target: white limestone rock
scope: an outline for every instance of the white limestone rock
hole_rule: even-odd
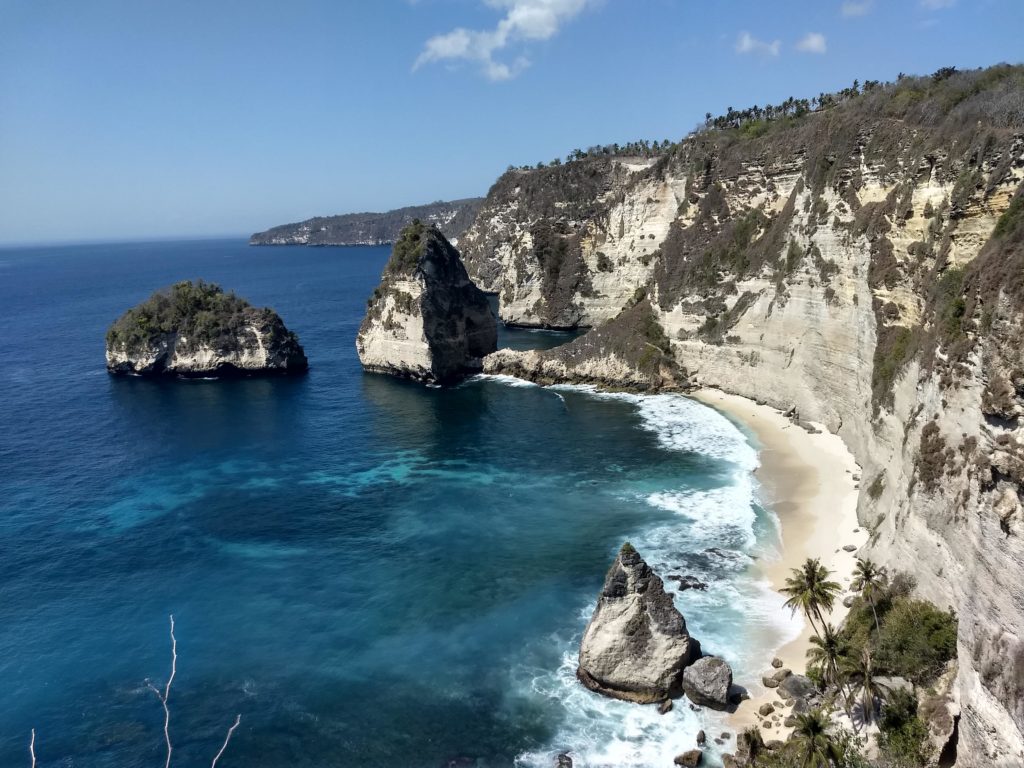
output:
[[[653,703],[678,694],[683,670],[700,656],[700,643],[688,634],[685,621],[664,589],[663,582],[628,542],[623,546],[607,574],[596,608],[582,638],[577,676],[586,687],[609,697],[641,703]]]

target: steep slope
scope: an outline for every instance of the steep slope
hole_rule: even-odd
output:
[[[677,363],[695,384],[717,387],[781,407],[798,406],[803,417],[827,423],[845,439],[863,467],[865,482],[858,515],[873,533],[866,554],[914,574],[923,597],[959,612],[959,670],[954,692],[960,711],[958,765],[1024,765],[1024,592],[1017,583],[1024,566],[1024,356],[1019,345],[1024,324],[1024,68],[1007,66],[852,88],[819,100],[817,110],[786,103],[768,120],[751,110],[716,122],[720,126],[691,136],[644,169],[614,160],[580,161],[592,167],[509,174],[497,182],[463,244],[469,272],[499,292],[503,319],[529,325],[596,325],[616,316],[639,288],[649,296]],[[599,352],[584,364],[591,378],[616,377],[614,363]],[[539,232],[554,232],[564,245],[553,267]],[[504,361],[489,367],[530,374],[521,356],[502,353]],[[573,197],[592,174],[590,199]]]
[[[319,246],[384,245],[396,242],[402,229],[415,219],[437,226],[449,239],[457,240],[475,219],[482,202],[480,197],[446,202],[440,201],[426,205],[401,208],[383,213],[359,213],[313,218],[302,222],[277,226],[251,236],[249,245],[306,245]]]

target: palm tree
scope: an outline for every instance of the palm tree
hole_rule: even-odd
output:
[[[814,621],[814,616],[823,624],[822,608],[831,612],[835,600],[841,591],[841,585],[828,579],[832,573],[822,566],[819,559],[808,558],[802,568],[792,570],[792,576],[786,580],[786,586],[780,591],[788,598],[784,604],[794,613],[799,610],[807,617],[815,634],[819,634]]]
[[[876,565],[870,560],[858,558],[854,573],[854,579],[851,585],[852,589],[861,593],[867,600],[872,609],[876,630],[880,632],[880,626],[876,608],[875,595],[887,582],[887,574],[884,568]]]
[[[799,768],[832,768],[842,763],[844,751],[828,732],[829,720],[820,710],[814,710],[797,716],[791,739]]]
[[[851,692],[859,696],[863,714],[863,720],[865,724],[870,724],[874,719],[879,703],[887,697],[890,689],[876,677],[869,647],[865,647],[860,658],[844,659],[843,670],[845,677],[851,688]]]
[[[821,634],[810,638],[811,645],[806,654],[811,663],[818,665],[822,670],[823,681],[827,684],[838,684],[839,680],[838,669],[838,663],[840,656],[838,637],[837,633],[833,625],[826,623],[822,628]]]

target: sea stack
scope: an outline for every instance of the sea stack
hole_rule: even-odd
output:
[[[497,349],[497,328],[486,295],[471,282],[457,251],[437,228],[416,220],[403,229],[382,275],[381,282],[369,300],[366,314],[358,333],[356,344],[360,361],[366,371],[389,374],[430,383],[447,384],[481,371],[483,357]]]
[[[154,376],[211,377],[302,373],[308,369],[308,362],[296,335],[286,328],[281,318],[272,309],[255,307],[233,293],[226,293],[217,285],[200,281],[182,281],[153,294],[149,299],[130,309],[111,325],[106,334],[106,362],[109,373]]]
[[[701,656],[700,643],[688,634],[684,618],[664,589],[663,581],[648,565],[630,544],[625,543],[608,572],[594,613],[585,631],[581,645],[577,675],[580,681],[590,689],[609,697],[641,703],[653,703],[679,694],[683,670]]]

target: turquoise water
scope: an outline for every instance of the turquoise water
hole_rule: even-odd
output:
[[[28,765],[29,732],[36,728],[39,766],[153,766],[163,762],[163,710],[146,682],[163,685],[170,668],[169,613],[177,621],[178,669],[169,701],[175,766],[209,765],[236,713],[243,719],[219,766],[549,766],[558,752],[570,749],[578,765],[663,765],[721,717],[680,707],[669,715],[596,697],[573,681],[575,647],[613,554],[627,538],[664,574],[695,574],[711,585],[706,592],[686,591],[676,599],[706,651],[724,655],[741,675],[758,673],[766,644],[792,633],[772,595],[748,576],[751,558],[772,550],[774,520],[756,503],[755,450],[740,430],[714,411],[678,396],[634,397],[479,378],[452,389],[432,389],[360,372],[354,349],[355,330],[387,255],[386,249],[249,248],[240,240],[0,250],[0,425],[0,766]],[[112,318],[162,285],[196,276],[219,282],[258,304],[273,306],[299,335],[311,362],[310,375],[295,379],[187,382],[110,378],[103,368],[103,333]],[[502,346],[551,346],[565,336],[520,331],[503,333]]]

